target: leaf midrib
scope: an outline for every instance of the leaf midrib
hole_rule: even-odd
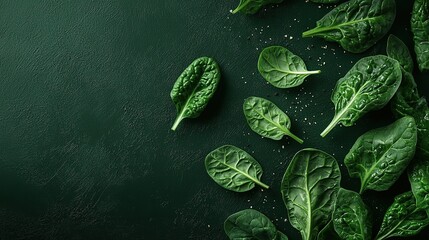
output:
[[[362,19],[345,22],[337,25],[333,25],[325,27],[317,27],[314,29],[315,31],[314,35],[315,34],[319,34],[323,32],[335,29],[339,29],[344,26],[351,25],[362,22],[371,20],[375,20],[378,18],[383,18],[379,16],[376,17],[364,18]]]
[[[254,178],[248,174],[242,171],[237,168],[230,165],[226,163],[226,159],[225,161],[226,155],[224,158],[224,161],[221,161],[217,160],[218,162],[227,167],[245,176],[251,180],[256,184],[260,181],[259,180]]]
[[[286,128],[285,128],[279,124],[278,124],[275,122],[266,117],[265,116],[263,113],[256,110],[255,111],[259,116],[263,117],[263,118],[277,127],[285,134],[286,134],[286,135],[290,133],[290,131]]]

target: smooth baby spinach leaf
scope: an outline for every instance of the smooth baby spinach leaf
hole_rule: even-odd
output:
[[[376,240],[382,240],[393,237],[404,237],[411,236],[417,234],[424,228],[429,224],[429,218],[426,212],[416,207],[415,200],[412,192],[407,192],[400,195],[396,196],[392,205],[390,206],[385,215],[380,229],[377,235]]]
[[[226,189],[237,192],[245,192],[254,188],[256,184],[267,189],[270,187],[260,181],[263,172],[261,166],[253,157],[243,150],[237,147],[230,145],[225,145],[214,150],[206,156],[205,163],[206,170],[210,177],[217,183]]]
[[[279,3],[283,2],[283,0],[240,0],[240,2],[236,9],[231,12],[234,14],[240,12],[247,14],[254,14],[260,10],[263,6],[270,4]]]
[[[342,239],[365,240],[371,240],[371,232],[372,228],[370,216],[367,206],[364,203],[358,193],[341,188],[338,193],[337,199],[335,205],[335,209],[333,215],[333,225],[336,232]]]
[[[386,50],[387,54],[387,56],[394,59],[398,61],[401,66],[406,71],[409,73],[413,73],[414,63],[412,57],[407,47],[404,42],[394,35],[392,33],[388,38]]]
[[[429,70],[429,0],[415,0],[414,2],[411,19],[411,30],[413,34],[414,45],[414,49],[416,54],[418,66],[420,71]]]
[[[320,70],[314,71],[308,71],[304,62],[300,57],[294,54],[287,49],[283,47],[279,46],[272,46],[264,49],[261,53],[259,57],[258,64],[258,69],[263,78],[267,81],[274,86],[278,88],[290,88],[298,86],[302,84],[305,78],[312,74],[316,74],[320,73]]]
[[[340,185],[341,174],[337,162],[333,157],[326,153],[316,149],[303,149],[294,156],[283,177],[281,188],[281,193],[288,212],[288,217],[291,224],[294,228],[300,231],[303,240],[311,240],[316,239],[319,232],[329,221],[332,215],[335,201]]]
[[[416,207],[426,210],[429,214],[429,159],[415,159],[414,161],[408,170],[408,177],[411,184],[412,191],[416,200]]]
[[[359,137],[345,158],[344,162],[351,177],[359,177],[361,181],[360,194],[368,189],[379,191],[383,191],[389,189],[395,182],[407,167],[414,154],[417,141],[417,134],[416,123],[412,117],[406,116],[385,127],[372,130]]]
[[[312,37],[314,36],[323,38],[328,41],[338,42],[344,49],[350,52],[357,53],[363,52],[372,46],[388,32],[394,21],[396,14],[396,7],[395,0],[352,0],[341,4],[335,8],[318,21],[315,28],[302,33],[303,37]]]
[[[335,115],[328,127],[321,133],[322,137],[326,136],[339,122],[346,126],[351,126],[363,115],[372,110],[376,110],[385,106],[393,96],[400,85],[402,76],[400,66],[397,61],[386,56],[379,55],[363,58],[356,63],[343,78],[339,79],[333,91],[331,99],[335,106]]]
[[[272,240],[277,239],[278,232],[276,228],[269,218],[264,215],[258,211],[251,209],[246,209],[233,214],[227,218],[224,224],[224,229],[229,239],[234,240],[252,239],[257,240]]]
[[[278,140],[282,139],[284,135],[288,136],[300,143],[304,143],[301,139],[290,132],[291,124],[290,118],[279,108],[275,104],[268,100],[262,98],[256,97],[250,97],[245,100],[243,106],[243,111],[246,118],[248,124],[252,130],[260,135],[274,140]]]
[[[191,63],[191,65],[186,68],[176,81],[170,94],[177,110],[177,116],[171,130],[175,130],[181,121],[186,118],[195,118],[199,116],[206,106],[216,91],[220,78],[220,71],[218,65],[213,58],[203,57],[197,59]]]

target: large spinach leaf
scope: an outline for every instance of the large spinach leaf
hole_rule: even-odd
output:
[[[414,2],[411,19],[411,29],[413,33],[414,44],[414,48],[416,55],[418,64],[420,71],[429,70],[429,0],[415,0]]]
[[[412,73],[414,68],[414,63],[411,55],[408,48],[407,47],[404,42],[394,35],[390,34],[388,38],[386,50],[388,56],[398,61],[401,66],[409,73]]]
[[[363,58],[357,62],[343,78],[339,79],[334,89],[331,99],[335,106],[335,115],[333,119],[326,129],[321,134],[322,137],[326,136],[339,122],[346,126],[351,126],[363,115],[372,110],[376,110],[381,108],[387,104],[393,96],[401,83],[401,67],[397,61],[386,56],[378,55]]]
[[[199,116],[206,106],[216,90],[220,79],[220,71],[218,65],[213,58],[203,57],[197,59],[188,66],[176,81],[170,94],[177,110],[177,117],[171,129],[175,130],[181,121],[186,118],[195,118]]]
[[[327,14],[317,22],[317,27],[303,33],[303,37],[313,37],[311,36],[321,37],[329,41],[337,42],[346,50],[355,53],[363,52],[372,46],[388,32],[394,21],[396,14],[396,7],[395,0],[352,0],[338,6]]]
[[[408,171],[408,177],[411,184],[412,191],[415,197],[416,201],[416,207],[426,210],[429,214],[429,159],[415,159]]]
[[[361,193],[367,189],[382,191],[389,189],[395,182],[407,167],[414,155],[417,141],[417,130],[415,121],[412,117],[406,116],[385,127],[372,130],[359,137],[345,158],[344,162],[347,167],[351,177],[359,177],[361,181],[361,186],[360,191]]]
[[[371,232],[372,228],[370,216],[369,212],[366,206],[358,193],[344,189],[340,189],[338,195],[335,205],[335,209],[333,215],[333,222],[334,228],[337,233],[342,239],[367,240],[371,239]]]
[[[316,239],[319,232],[330,221],[334,207],[335,200],[339,189],[341,174],[337,162],[333,157],[326,153],[316,149],[303,149],[294,156],[283,177],[281,187],[281,191],[288,213],[289,220],[292,226],[301,232],[302,240],[311,240]]]
[[[229,239],[234,240],[288,240],[287,236],[282,233],[278,231],[270,219],[263,214],[258,211],[251,209],[246,209],[231,215],[226,220],[224,224],[224,229]]]
[[[260,8],[268,4],[280,3],[284,1],[282,0],[240,0],[240,3],[232,13],[235,14],[235,13],[240,12],[247,14],[254,14],[260,10]]]
[[[301,139],[290,132],[291,122],[288,116],[279,108],[273,103],[268,100],[262,98],[256,97],[250,97],[245,100],[243,107],[243,111],[247,121],[252,130],[262,136],[275,140],[280,140],[285,135],[289,136],[298,142],[303,143]]]
[[[416,207],[415,199],[412,192],[407,192],[402,194],[395,197],[393,204],[389,208],[386,213],[383,220],[380,230],[377,235],[376,240],[383,240],[392,237],[405,237],[414,235],[418,233],[425,227],[429,224],[429,218],[426,212]]]
[[[205,166],[208,174],[218,184],[226,189],[237,192],[243,192],[248,191],[254,188],[255,184],[267,189],[270,187],[260,181],[263,171],[260,165],[253,157],[243,150],[237,147],[230,145],[226,145],[214,150],[207,155],[205,161]]]
[[[276,87],[281,88],[290,88],[298,86],[302,84],[305,78],[312,74],[316,74],[320,73],[320,70],[314,71],[308,71],[304,62],[300,57],[294,54],[287,49],[283,47],[279,46],[272,46],[264,49],[261,53],[259,57],[258,64],[258,69],[263,78],[271,84]]]

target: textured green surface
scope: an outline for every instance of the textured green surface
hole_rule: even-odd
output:
[[[335,84],[360,57],[384,52],[386,37],[364,54],[345,53],[337,44],[318,39],[301,39],[301,33],[313,26],[331,7],[295,0],[264,9],[256,15],[230,14],[239,1],[113,0],[96,1],[0,0],[0,239],[226,239],[222,222],[232,213],[251,207],[267,215],[279,229],[293,239],[299,239],[299,233],[284,220],[287,214],[279,190],[282,176],[293,155],[303,147],[315,147],[334,155],[341,162],[356,138],[368,130],[394,122],[389,109],[370,113],[360,120],[356,126],[345,128],[337,127],[323,141],[318,135],[329,122],[333,111],[330,95]],[[222,76],[218,91],[199,118],[184,121],[176,133],[169,130],[177,113],[169,95],[176,78],[194,59],[201,56],[214,57],[220,65]],[[257,189],[242,194],[226,191],[211,180],[204,168],[204,158],[212,149],[225,144],[232,144],[247,151],[258,160],[264,169],[264,182],[271,186],[270,190]],[[286,90],[276,89],[264,82],[258,73],[257,62],[260,50],[269,45],[282,45],[303,58],[308,68],[323,70],[318,76],[311,76],[299,88]],[[250,96],[260,96],[273,101],[291,117],[295,130],[306,142],[301,145],[287,138],[277,142],[262,138],[247,127],[242,111],[243,100]],[[407,178],[403,176],[391,191],[381,193],[367,192],[362,198],[374,214],[374,232],[381,223],[384,212],[392,202],[394,196],[408,188]],[[398,1],[398,19],[391,31],[412,48],[409,29],[410,1]],[[421,95],[429,96],[429,75],[418,74],[416,79]],[[358,180],[349,178],[342,163],[343,187],[357,191],[359,187]],[[427,232],[415,239],[425,239]]]

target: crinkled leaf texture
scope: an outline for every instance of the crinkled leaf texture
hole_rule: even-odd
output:
[[[414,46],[415,54],[416,52],[417,61],[420,71],[429,70],[429,0],[415,0],[414,2],[411,19],[411,29],[413,34]]]
[[[388,38],[386,50],[388,56],[398,61],[399,63],[403,68],[403,69],[409,73],[412,73],[414,68],[414,63],[411,55],[408,48],[402,40],[395,36],[395,35],[391,34]]]
[[[416,206],[419,208],[424,209],[429,213],[429,159],[415,159],[408,171],[408,177],[411,184],[412,191],[416,200]]]

